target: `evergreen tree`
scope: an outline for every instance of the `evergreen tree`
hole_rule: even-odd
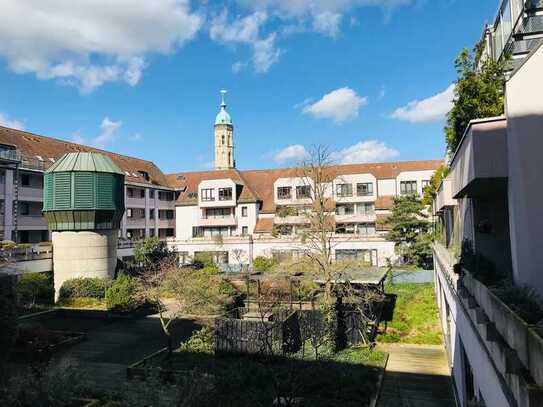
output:
[[[428,220],[428,216],[425,212],[425,206],[417,195],[413,194],[394,198],[394,201],[391,214],[386,221],[390,229],[387,235],[387,240],[394,242],[398,254],[402,256],[407,263],[422,266],[428,263],[428,257],[431,257],[429,232],[431,224]]]
[[[447,148],[450,153],[454,153],[468,125],[470,120],[502,115],[504,111],[504,90],[505,84],[504,61],[495,61],[490,57],[481,62],[482,42],[475,47],[474,53],[470,53],[467,49],[463,49],[455,60],[455,65],[458,75],[453,106],[447,117],[447,124],[445,129]]]

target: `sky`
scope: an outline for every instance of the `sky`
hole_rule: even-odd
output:
[[[498,0],[236,0],[225,1],[141,0],[0,0],[0,124],[153,161],[166,173],[210,169],[213,164],[213,126],[220,102],[219,89],[227,89],[227,108],[234,123],[235,158],[239,169],[268,168],[295,165],[316,145],[328,145],[337,163],[368,162],[443,158],[445,147],[443,129],[453,95],[455,72],[453,62],[461,48],[472,48],[481,36],[485,23],[492,21],[498,6]]]

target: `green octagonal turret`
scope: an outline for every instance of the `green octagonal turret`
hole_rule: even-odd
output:
[[[113,162],[109,157],[98,153],[78,152],[66,154],[49,168],[44,174],[44,191],[43,210],[51,230],[55,231],[80,230],[118,229],[125,209],[124,200],[124,174]]]

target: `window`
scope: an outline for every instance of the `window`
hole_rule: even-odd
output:
[[[247,206],[244,206],[240,209],[242,209],[242,217],[247,217],[248,215],[248,210]]]
[[[350,197],[353,195],[352,184],[338,184],[336,187],[336,195],[339,197]]]
[[[127,218],[134,219],[143,219],[145,216],[145,209],[143,208],[128,208],[127,211]]]
[[[400,193],[403,195],[412,194],[416,194],[417,192],[417,181],[401,181],[400,184]]]
[[[219,200],[222,201],[227,201],[232,200],[232,189],[231,187],[229,188],[219,188]]]
[[[150,199],[154,199],[155,195],[155,190],[151,189],[149,189],[149,197]]]
[[[291,192],[292,188],[290,187],[278,187],[277,190],[277,198],[280,199],[291,199]]]
[[[354,215],[355,211],[354,208],[355,208],[353,204],[349,204],[351,205],[337,205],[336,210],[336,215],[341,215],[339,216],[348,215]]]
[[[127,188],[127,196],[130,198],[144,198],[145,196],[145,191],[144,189],[132,188]]]
[[[172,210],[159,210],[158,213],[159,219],[163,220],[170,219],[174,219],[174,211]]]
[[[357,196],[362,196],[373,195],[373,183],[358,183],[357,186]]]
[[[358,203],[356,204],[356,208],[357,214],[362,215],[374,215],[374,204],[371,202],[366,202],[364,203]]]
[[[248,226],[243,226],[242,229],[242,236],[247,236],[248,234]]]
[[[193,227],[192,230],[192,237],[195,238],[203,237],[204,235],[204,228],[202,227]]]
[[[222,145],[226,144],[225,143],[225,137],[226,136],[222,135]]]
[[[150,209],[149,212],[149,219],[153,220],[154,218],[155,220],[155,211],[154,209]]]
[[[297,199],[305,199],[310,198],[311,194],[310,186],[308,185],[305,185],[301,186],[297,186],[296,189],[296,195]]]
[[[424,193],[425,188],[430,184],[430,180],[422,180],[421,183],[422,190]]]
[[[336,229],[336,233],[339,234],[354,234],[355,232],[355,225],[353,224],[337,224]]]
[[[337,261],[360,261],[368,265],[374,266],[378,266],[378,258],[376,249],[367,249],[343,250],[337,249],[335,252],[335,256]]]
[[[284,235],[284,236],[288,235],[292,235],[294,230],[292,225],[277,225],[276,230],[276,232],[280,235]]]
[[[171,191],[158,191],[158,199],[164,201],[173,201],[174,199],[174,193]]]
[[[21,216],[29,216],[30,214],[30,206],[29,202],[20,202],[19,211]]]
[[[359,224],[357,230],[359,235],[363,235],[368,236],[375,235],[375,224],[373,223],[365,223],[363,224]]]
[[[150,177],[148,172],[147,171],[139,170],[138,169],[138,173],[147,181],[149,181]]]
[[[202,189],[201,192],[201,200],[204,201],[214,201],[213,190],[214,189]]]
[[[207,209],[204,213],[204,219],[228,218],[232,216],[232,213],[230,208],[209,208],[211,209]]]
[[[30,175],[28,174],[21,174],[21,185],[24,186],[30,186]]]

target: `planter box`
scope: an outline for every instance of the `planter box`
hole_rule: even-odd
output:
[[[463,283],[466,288],[475,299],[478,304],[484,311],[487,316],[495,325],[496,329],[510,347],[515,350],[519,358],[527,369],[530,364],[530,358],[528,350],[528,331],[529,325],[526,323],[483,284],[474,278],[467,271],[463,278]]]

